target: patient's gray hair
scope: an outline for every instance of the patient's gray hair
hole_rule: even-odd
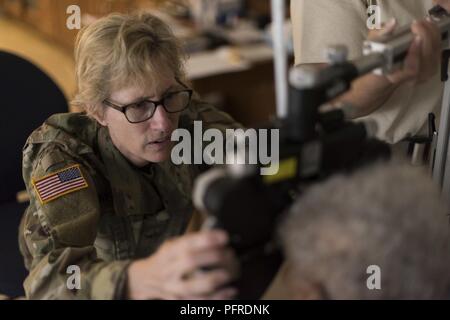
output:
[[[313,187],[296,202],[282,223],[279,232],[287,258],[292,269],[289,275],[294,287],[297,280],[306,279],[321,284],[331,299],[450,299],[450,252],[448,232],[448,213],[437,189],[427,174],[420,169],[411,167],[406,164],[390,163],[372,166],[349,176],[339,175],[322,184]],[[369,276],[367,267],[375,264],[381,268],[381,290],[369,290],[366,283]]]

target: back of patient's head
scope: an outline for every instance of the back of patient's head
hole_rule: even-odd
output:
[[[438,190],[424,171],[402,164],[377,164],[348,176],[337,176],[308,190],[293,206],[279,229],[288,263],[287,281],[293,298],[368,299],[450,299],[450,250],[448,232],[448,211],[440,198]],[[379,283],[372,275],[378,275],[377,269],[366,269],[373,265],[380,267]],[[369,278],[369,285],[380,285],[381,289],[369,290],[367,284]]]

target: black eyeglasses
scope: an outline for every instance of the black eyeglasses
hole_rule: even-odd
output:
[[[131,123],[138,123],[146,121],[151,118],[152,118],[158,106],[162,106],[167,113],[176,113],[181,112],[188,108],[192,97],[193,91],[189,89],[185,89],[167,93],[160,101],[155,101],[147,99],[122,106],[117,105],[106,99],[102,102],[106,105],[123,113],[128,121]]]

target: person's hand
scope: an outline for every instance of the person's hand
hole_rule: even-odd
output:
[[[407,56],[401,69],[395,71],[386,77],[392,84],[397,85],[407,82],[421,83],[426,81],[436,74],[440,66],[441,54],[441,37],[439,29],[429,18],[425,20],[414,21],[411,26],[412,33],[416,36],[411,45]],[[369,39],[373,39],[380,35],[388,34],[394,31],[396,24],[395,20],[391,20],[382,30],[369,32]]]
[[[445,9],[448,11],[446,12],[450,12],[450,0],[433,0],[433,2],[435,5],[439,5]]]
[[[167,241],[150,257],[131,263],[128,269],[127,296],[132,299],[229,299],[236,295],[236,288],[224,287],[238,275],[238,262],[232,250],[227,246],[228,240],[227,234],[222,231],[216,230],[190,234]],[[214,265],[214,269],[207,271],[198,271],[203,267],[209,267]]]

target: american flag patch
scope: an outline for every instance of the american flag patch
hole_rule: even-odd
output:
[[[79,165],[73,165],[41,178],[37,179],[32,182],[42,204],[45,204],[62,196],[88,187],[88,185],[81,172]]]

